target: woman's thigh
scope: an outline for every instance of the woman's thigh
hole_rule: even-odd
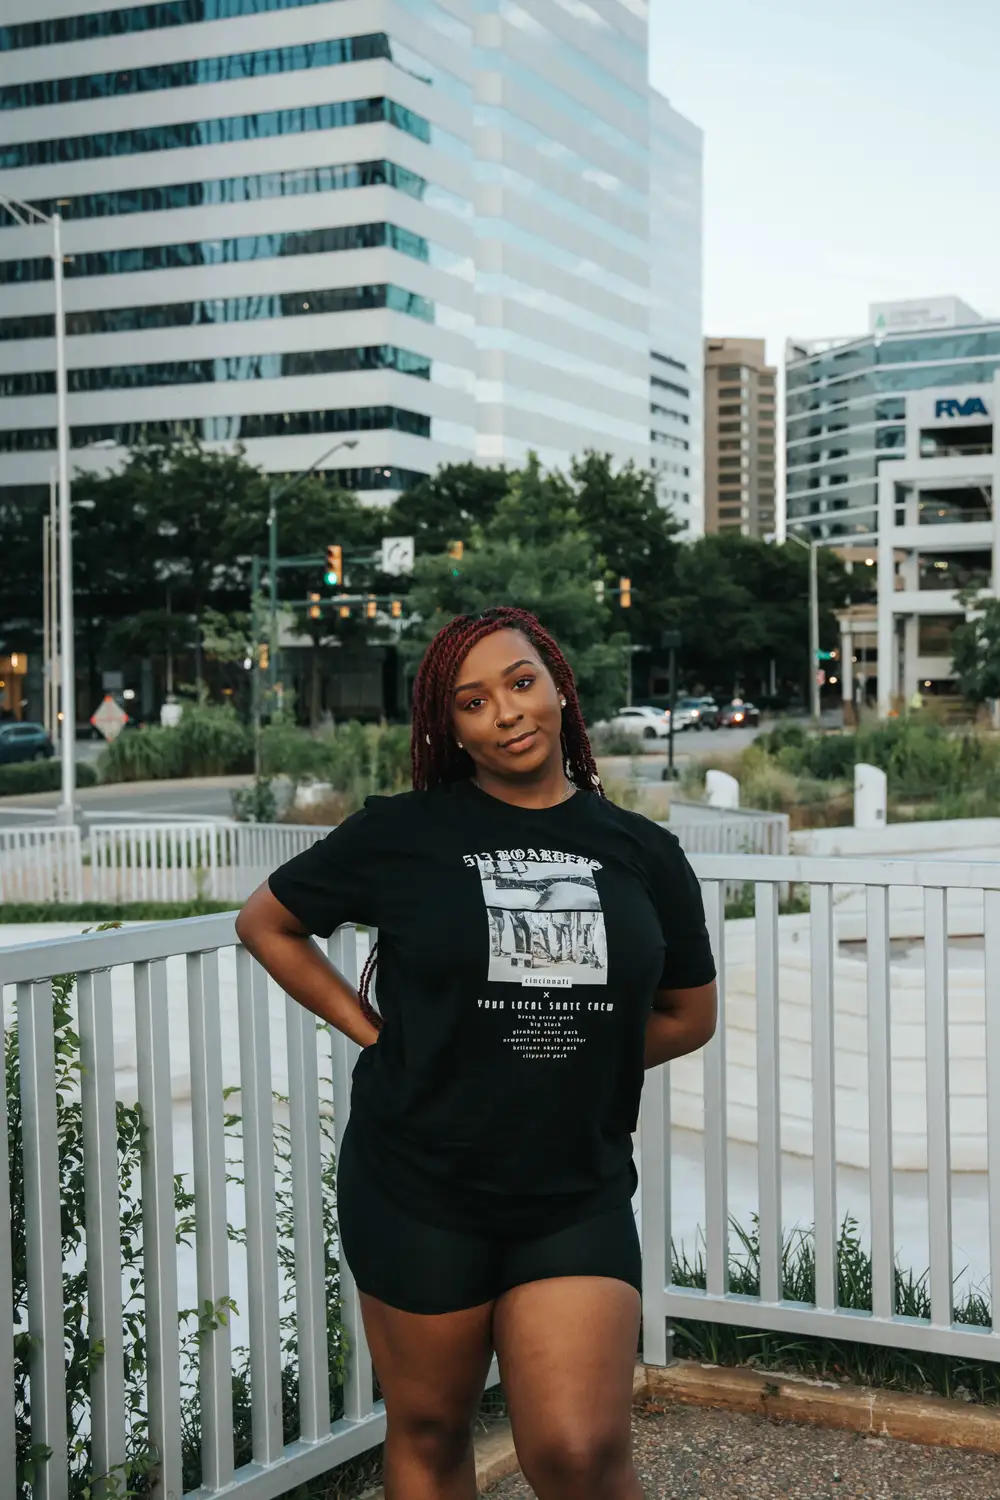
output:
[[[481,1398],[493,1354],[492,1335],[493,1303],[446,1314],[429,1315],[404,1312],[362,1293],[361,1300],[366,1335],[390,1422],[418,1430],[460,1433],[470,1428]]]
[[[505,1266],[508,1288],[497,1300],[493,1318],[493,1336],[516,1443],[526,1468],[534,1457],[588,1467],[629,1458],[632,1393],[641,1314],[639,1250],[630,1205],[621,1209],[520,1248]]]

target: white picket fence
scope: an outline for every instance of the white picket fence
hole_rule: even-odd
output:
[[[78,827],[44,827],[0,829],[0,903],[27,903],[75,902],[81,900],[83,891],[81,841]]]
[[[279,865],[325,836],[330,829],[311,825],[230,823],[153,823],[128,825],[92,824],[89,841],[91,899],[102,902],[173,902],[203,899],[240,903]]]
[[[787,814],[753,809],[734,809],[713,807],[705,803],[672,799],[666,826],[676,834],[687,855],[731,854],[786,855],[789,848],[789,819]]]

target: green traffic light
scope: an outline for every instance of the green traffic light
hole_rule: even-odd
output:
[[[332,586],[338,584],[338,575],[333,571],[325,573],[324,578],[325,583]]]

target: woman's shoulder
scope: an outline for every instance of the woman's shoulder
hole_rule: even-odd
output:
[[[363,811],[366,819],[399,823],[434,815],[451,800],[455,789],[448,783],[429,790],[412,790],[391,794],[372,794],[364,801]]]

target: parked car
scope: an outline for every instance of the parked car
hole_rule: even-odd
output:
[[[748,701],[737,699],[726,705],[719,712],[719,728],[756,727],[760,722],[760,712],[758,708]]]
[[[704,728],[715,729],[718,725],[719,708],[713,699],[706,697],[685,696],[678,698],[675,705],[677,718],[676,731],[691,728],[699,731]]]
[[[622,708],[609,720],[602,721],[594,726],[595,729],[612,729],[649,740],[668,737],[669,733],[670,713],[666,710],[649,705]]]
[[[0,763],[48,759],[54,755],[54,746],[43,725],[31,722],[0,723]]]

